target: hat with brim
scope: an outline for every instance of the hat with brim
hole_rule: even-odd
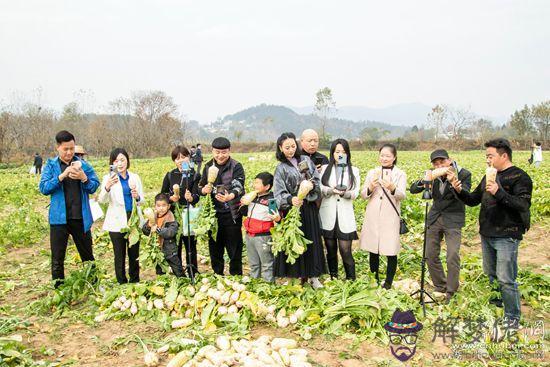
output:
[[[384,325],[384,329],[390,332],[400,334],[411,333],[415,333],[419,331],[423,328],[423,324],[417,321],[412,311],[402,311],[397,309],[392,316],[392,320]]]
[[[84,146],[78,145],[76,145],[75,148],[75,154],[87,155],[87,153],[83,147]]]

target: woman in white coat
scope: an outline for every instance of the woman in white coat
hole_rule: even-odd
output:
[[[378,282],[379,256],[383,255],[387,257],[386,279],[383,286],[387,289],[391,288],[397,267],[397,256],[401,248],[400,241],[400,202],[405,199],[406,187],[406,174],[396,166],[397,162],[397,150],[393,144],[384,144],[379,151],[379,161],[381,166],[369,171],[366,178],[361,194],[364,199],[368,200],[360,240],[360,248],[369,251],[369,261],[370,271],[374,273]]]
[[[323,198],[320,208],[320,215],[324,240],[327,251],[327,259],[329,271],[331,278],[338,278],[338,248],[341,255],[347,279],[355,280],[355,263],[352,253],[352,241],[358,239],[357,230],[353,206],[353,201],[358,197],[360,189],[360,180],[359,169],[352,166],[349,144],[345,139],[336,139],[332,144],[330,149],[329,164],[322,167],[321,174],[321,190]]]
[[[103,226],[103,230],[108,231],[113,245],[114,255],[114,261],[116,277],[119,284],[128,283],[125,266],[126,253],[128,253],[129,267],[129,282],[139,282],[139,242],[130,247],[128,241],[125,237],[125,233],[121,233],[122,229],[127,228],[129,219],[133,208],[133,198],[139,206],[144,200],[143,189],[141,181],[138,175],[128,171],[130,164],[130,160],[128,154],[124,148],[116,148],[111,152],[109,161],[110,167],[110,172],[103,179],[99,196],[99,202],[109,204],[106,214]],[[141,218],[141,212],[138,207],[138,211]]]

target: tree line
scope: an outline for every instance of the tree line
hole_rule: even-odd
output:
[[[56,132],[63,129],[71,131],[77,137],[77,144],[83,145],[89,154],[96,156],[106,156],[115,147],[124,147],[136,157],[152,157],[166,155],[170,147],[179,144],[193,144],[203,137],[196,122],[188,121],[179,111],[174,99],[161,91],[137,91],[126,97],[117,98],[109,103],[105,114],[87,113],[82,112],[82,103],[70,102],[59,113],[35,101],[0,105],[0,162],[27,162],[35,152],[47,155],[53,154],[53,138]],[[402,137],[392,140],[388,139],[389,131],[382,127],[367,127],[357,133],[357,138],[349,140],[355,147],[369,149],[383,142],[391,141],[398,144],[400,149],[429,149],[433,146],[444,146],[450,149],[470,149],[482,146],[485,141],[494,136],[503,136],[509,138],[517,148],[527,149],[534,141],[548,142],[550,130],[550,100],[530,106],[526,105],[513,113],[505,124],[500,125],[476,115],[468,108],[460,108],[439,104],[433,107],[423,124],[415,125]],[[326,130],[327,123],[336,107],[331,88],[325,87],[316,92],[314,115],[318,116],[319,126],[310,126],[320,132],[321,148],[326,148],[333,138]],[[240,137],[234,134],[240,150],[251,151],[271,148],[271,143],[240,142]]]
[[[107,156],[112,148],[121,146],[132,152],[135,157],[152,157],[167,154],[168,147],[184,143],[193,138],[193,132],[188,127],[188,121],[178,113],[178,107],[170,96],[161,91],[133,92],[129,97],[122,97],[110,102],[108,108],[110,114],[86,114],[81,111],[78,102],[72,102],[65,105],[61,114],[32,102],[26,102],[19,105],[4,106],[0,107],[0,162],[27,161],[35,152],[48,155],[53,151],[55,133],[63,129],[71,131],[75,136],[79,145],[83,145],[89,154],[100,156]]]

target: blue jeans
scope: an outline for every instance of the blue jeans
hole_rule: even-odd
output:
[[[486,237],[482,235],[481,236],[483,263],[483,271],[488,276],[491,283],[496,279],[498,283],[501,294],[504,307],[505,315],[508,319],[515,319],[519,321],[520,317],[520,295],[516,280],[518,271],[517,260],[520,240],[511,238]]]

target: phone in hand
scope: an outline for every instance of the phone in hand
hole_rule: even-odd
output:
[[[309,172],[309,166],[306,160],[300,161],[298,165],[300,172],[305,173],[305,172]]]
[[[273,198],[268,200],[268,210],[271,214],[276,215],[278,212],[278,207],[277,200]]]
[[[112,178],[115,174],[116,176],[116,166],[114,165],[110,165],[109,168],[109,173]]]
[[[227,190],[225,186],[223,185],[217,185],[216,188],[216,193],[218,194],[225,195],[227,192]]]

